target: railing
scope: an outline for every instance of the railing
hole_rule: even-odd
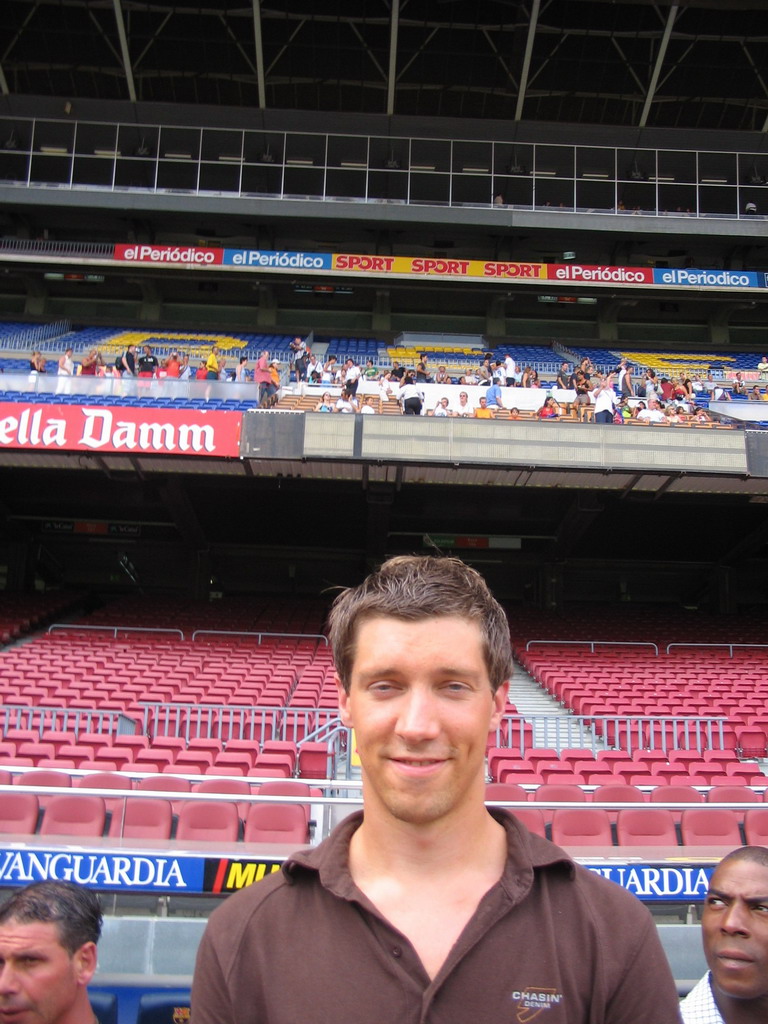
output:
[[[266,739],[285,740],[299,744],[326,725],[338,725],[338,710],[334,708],[259,707],[250,705],[197,704],[181,702],[139,702],[143,712],[143,732],[149,735],[181,736],[187,743],[191,737],[216,737],[226,739],[244,739],[259,744]]]
[[[25,705],[3,704],[0,708],[0,735],[4,736],[9,728],[37,729],[39,736],[49,730],[70,732],[76,737],[82,732],[94,732],[112,735],[134,735],[137,731],[137,722],[125,713],[116,710],[95,708],[91,709],[50,707],[39,705]]]
[[[674,648],[724,648],[728,649],[730,657],[733,657],[734,649],[768,649],[768,644],[716,642],[712,643],[692,642],[674,642],[668,644],[665,650],[667,654]]]
[[[525,651],[529,650],[532,644],[543,645],[568,646],[589,646],[591,653],[595,653],[595,648],[599,646],[633,646],[652,647],[657,657],[659,653],[658,644],[647,641],[612,641],[590,640],[563,640],[541,639],[533,639],[526,642]]]
[[[193,641],[202,636],[214,636],[233,637],[237,636],[246,637],[257,637],[260,643],[264,637],[275,638],[304,639],[309,639],[323,642],[324,646],[328,646],[329,642],[328,638],[323,634],[290,633],[286,632],[246,631],[233,631],[202,629],[197,629],[192,634]]]
[[[22,394],[42,394],[56,396],[81,395],[94,398],[113,397],[117,399],[130,399],[220,401],[244,402],[258,405],[258,387],[251,382],[241,383],[225,381],[187,380],[183,381],[175,378],[143,378],[106,376],[102,377],[60,376],[52,374],[17,373],[0,375],[0,390]]]
[[[726,749],[727,731],[727,717],[655,716],[640,716],[596,714],[588,716],[556,715],[535,715],[505,716],[495,731],[494,745],[523,754],[533,748],[552,748],[558,751],[568,748],[587,748],[595,752],[606,747],[623,749],[630,753],[634,750],[651,749],[687,749],[701,751],[707,749]]]
[[[73,623],[55,623],[48,626],[47,633],[76,631],[97,632],[110,633],[115,640],[120,633],[137,633],[144,634],[151,633],[172,634],[184,640],[186,636],[181,629],[173,627],[139,627],[123,625],[97,625]]]

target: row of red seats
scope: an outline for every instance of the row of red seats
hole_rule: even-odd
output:
[[[508,781],[535,784],[557,781],[592,786],[614,781],[645,785],[661,785],[691,780],[692,785],[710,786],[728,777],[729,784],[737,781],[752,785],[768,785],[768,778],[755,761],[741,761],[734,750],[637,750],[630,754],[623,750],[603,750],[595,752],[589,749],[573,748],[559,752],[550,748],[529,749],[522,753],[507,747],[490,747],[487,755],[489,774],[494,781],[503,782]]]
[[[0,834],[36,835],[52,837],[101,837],[233,843],[239,841],[302,844],[308,842],[310,825],[309,804],[271,802],[266,803],[179,800],[177,809],[170,800],[157,797],[139,797],[121,800],[80,793],[40,796],[33,792],[0,792]],[[278,783],[265,783],[255,791],[243,783],[244,789],[223,785],[227,780],[210,780],[195,787],[194,791],[204,793],[231,793],[244,796],[257,792],[263,796],[300,796],[310,799],[310,788],[300,783],[286,782],[281,790]]]

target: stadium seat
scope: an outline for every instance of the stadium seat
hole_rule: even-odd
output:
[[[113,808],[108,835],[114,838],[119,837],[131,839],[156,839],[165,840],[170,839],[172,828],[173,816],[171,803],[166,799],[148,797],[138,798],[119,800],[119,807]]]
[[[746,811],[744,818],[744,832],[747,845],[753,845],[764,846],[768,847],[768,808],[762,807],[757,808],[751,808]]]
[[[532,807],[517,808],[512,812],[517,819],[531,832],[542,837],[546,838],[546,823],[544,815],[540,809]]]
[[[586,802],[587,798],[586,792],[579,785],[569,784],[546,783],[541,785],[533,792],[533,800],[538,803],[557,802]],[[551,823],[554,810],[550,808],[542,808],[546,824]]]
[[[189,989],[170,990],[159,992],[146,992],[140,996],[136,1018],[136,1024],[177,1024],[189,1020],[190,1002],[190,993]]]
[[[98,837],[103,835],[106,818],[106,809],[104,800],[99,796],[67,794],[52,797],[44,813],[38,834],[45,835]]]
[[[725,846],[733,847],[743,845],[737,817],[730,809],[711,807],[685,809],[681,819],[681,835],[684,846],[702,845]]]
[[[250,784],[245,779],[207,778],[193,786],[193,792],[226,794],[236,796],[251,796],[255,793]],[[247,815],[248,811],[252,804],[247,801],[238,802],[238,814],[243,820]]]
[[[492,782],[485,785],[485,801],[528,801],[528,793],[522,786],[511,783],[506,783]]]
[[[646,807],[640,808],[623,808],[618,812],[616,826],[618,846],[674,846],[678,845],[675,823],[671,813],[666,809]]]
[[[312,778],[319,779],[332,778],[334,769],[328,744],[315,742],[305,742],[299,749],[298,765],[300,778]]]
[[[0,794],[0,834],[7,834],[30,835],[34,833],[37,826],[39,814],[39,801],[36,794],[29,792],[19,793],[7,792]]]
[[[270,803],[254,803],[249,809],[245,823],[244,842],[297,843],[305,844],[308,840],[307,821],[305,809],[301,805]]]
[[[240,822],[237,805],[229,802],[185,801],[179,812],[176,834],[176,840],[215,842],[228,844],[236,842],[239,838]]]
[[[561,846],[612,846],[611,825],[608,814],[602,808],[587,807],[585,808],[559,808],[554,811],[551,824],[551,840]]]
[[[71,776],[64,771],[39,769],[18,774],[14,780],[14,784],[19,786],[71,788],[72,782]],[[41,808],[45,808],[52,796],[48,794],[38,794]]]
[[[658,786],[649,793],[649,802],[654,803],[660,802],[665,803],[704,803],[703,793],[691,786],[680,784],[671,784],[664,786]],[[671,812],[675,823],[680,823],[682,809],[672,809]]]

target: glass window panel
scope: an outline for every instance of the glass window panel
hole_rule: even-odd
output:
[[[289,134],[286,137],[285,164],[289,166],[300,167],[323,167],[325,163],[326,147],[326,137],[322,135],[311,135]]]
[[[498,174],[507,174],[517,177],[524,177],[530,175],[533,165],[533,145],[519,144],[494,143],[494,171]]]
[[[657,175],[659,182],[696,183],[696,153],[692,152],[664,151],[658,151],[658,170]]]
[[[410,167],[412,171],[448,171],[450,167],[451,144],[444,140],[427,140],[413,139],[411,145],[411,152]]]
[[[641,182],[655,179],[657,173],[656,166],[656,151],[652,150],[624,149],[618,149],[616,158],[617,176],[619,180],[632,182],[633,181]]]
[[[202,159],[206,161],[226,163],[232,163],[239,162],[242,156],[243,132],[237,131],[204,129],[202,140]]]
[[[159,128],[155,126],[120,125],[118,135],[118,149],[122,157],[136,157],[140,159],[154,159],[158,152]]]
[[[201,130],[192,128],[162,127],[160,133],[160,157],[169,160],[189,160],[198,161],[200,154]]]
[[[565,177],[570,178],[574,177],[574,158],[575,152],[573,147],[536,145],[534,155],[534,175],[545,177]]]
[[[57,156],[72,153],[73,149],[75,128],[75,123],[38,121],[34,125],[34,151]]]
[[[459,173],[476,174],[489,174],[492,168],[492,145],[488,143],[458,141],[453,143],[452,158],[452,168],[455,174]]]
[[[402,138],[375,137],[370,139],[369,158],[371,169],[398,170],[407,170],[410,159],[410,140]]]
[[[329,136],[327,161],[329,167],[352,169],[365,169],[368,165],[368,139],[364,137],[346,136]]]
[[[244,151],[245,160],[249,163],[256,163],[268,165],[282,165],[285,148],[285,135],[281,133],[251,132],[245,132]]]
[[[698,153],[699,184],[715,185],[735,184],[737,179],[737,163],[735,154],[713,153]]]
[[[408,191],[408,174],[404,171],[373,171],[369,171],[368,183],[368,198],[380,200],[384,202],[406,202]]]

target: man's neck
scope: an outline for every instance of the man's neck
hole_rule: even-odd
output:
[[[715,989],[714,985],[710,981],[715,1002],[725,1024],[764,1024],[768,1017],[768,994],[760,998],[751,1000],[733,998]]]
[[[355,881],[387,874],[399,874],[403,877],[446,875],[465,870],[468,865],[487,867],[496,878],[500,876],[506,857],[506,832],[481,803],[478,808],[455,819],[445,819],[429,824],[414,824],[399,820],[386,813],[366,812],[363,822],[352,838],[350,849],[350,867]]]

